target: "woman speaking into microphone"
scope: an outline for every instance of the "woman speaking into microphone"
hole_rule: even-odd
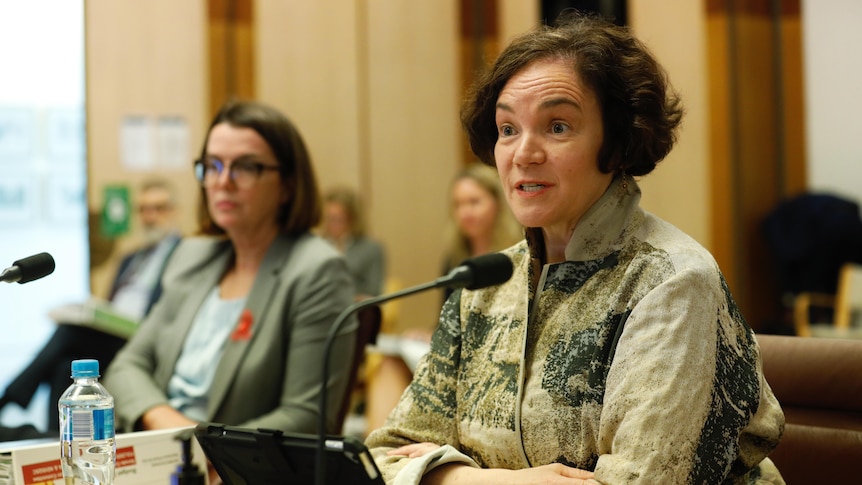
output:
[[[576,15],[516,38],[477,82],[461,113],[473,152],[485,163],[496,167],[510,208],[526,230],[526,239],[503,252],[513,259],[514,274],[506,284],[477,291],[458,290],[446,301],[429,352],[419,364],[413,380],[384,425],[366,439],[387,482],[399,484],[551,484],[760,484],[784,482],[767,456],[776,445],[783,429],[783,414],[762,373],[758,346],[711,255],[688,235],[639,207],[640,191],[636,178],[650,173],[671,150],[682,115],[679,99],[669,86],[664,72],[643,44],[627,30],[594,17]]]

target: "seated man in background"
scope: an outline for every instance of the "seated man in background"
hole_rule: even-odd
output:
[[[143,234],[143,247],[122,259],[109,295],[111,310],[132,321],[141,321],[161,293],[161,275],[166,262],[179,241],[180,237],[176,226],[174,189],[168,182],[160,179],[151,179],[143,183],[139,191],[137,207]],[[85,321],[80,324],[65,324],[64,313],[58,309],[51,312],[51,317],[59,324],[55,332],[29,365],[8,385],[0,400],[0,408],[9,403],[15,403],[24,408],[28,407],[40,384],[44,382],[50,385],[48,413],[48,433],[54,435],[60,430],[56,402],[70,383],[69,366],[72,360],[83,358],[95,358],[105,369],[127,339],[87,326]],[[26,432],[20,436],[11,436],[6,439],[35,437],[39,434]],[[71,305],[80,308],[82,304]],[[0,433],[1,441],[5,433]]]

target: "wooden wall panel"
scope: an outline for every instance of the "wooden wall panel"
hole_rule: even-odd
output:
[[[199,148],[202,134],[209,117],[206,48],[206,4],[202,1],[149,0],[145,2],[117,2],[113,0],[88,0],[85,4],[86,91],[88,161],[88,203],[93,207],[101,207],[103,186],[110,184],[128,184],[134,190],[139,182],[151,174],[158,174],[172,179],[179,189],[181,225],[186,232],[194,229],[197,198],[197,186],[192,175],[191,161]],[[188,167],[160,168],[150,171],[131,170],[121,164],[120,128],[124,117],[132,115],[146,116],[152,120],[162,116],[177,116],[186,121],[189,131]],[[105,296],[121,255],[140,244],[139,234],[135,232],[119,240],[111,261],[95,270],[91,276],[93,294]]]
[[[257,0],[255,22],[257,41],[256,98],[282,108],[298,125],[308,143],[323,187],[341,183],[361,189],[368,214],[370,233],[387,245],[390,273],[403,287],[438,277],[442,257],[442,230],[447,217],[447,184],[460,162],[460,131],[458,119],[459,91],[457,36],[458,15],[456,2],[340,1],[338,7],[301,0]],[[401,304],[402,325],[434,325],[441,296],[433,293],[411,298]]]
[[[782,331],[782,312],[773,261],[761,229],[762,221],[785,196],[801,191],[805,184],[801,65],[801,31],[798,0],[785,0],[777,4],[766,1],[707,0],[705,4],[709,34],[712,125],[711,147],[713,159],[713,195],[712,199],[713,231],[717,236],[716,254],[744,314],[755,330]]]
[[[322,186],[327,187],[334,184],[356,185],[367,160],[363,159],[360,110],[364,81],[360,74],[360,55],[362,47],[358,43],[361,25],[359,17],[364,1],[338,1],[338,9],[324,3],[301,0],[257,0],[255,9],[256,57],[255,78],[257,99],[276,106],[295,122],[307,143]]]
[[[540,0],[497,0],[498,4],[499,19],[498,34],[500,45],[505,46],[516,35],[523,33],[532,28],[540,24],[541,10],[541,4]]]
[[[736,288],[741,268],[737,268],[734,225],[736,206],[734,194],[734,157],[733,148],[729,142],[731,138],[731,111],[730,92],[726,78],[717,75],[708,77],[709,114],[710,180],[710,210],[712,242],[711,251],[732,288]],[[710,72],[721,73],[728,73],[730,63],[727,16],[714,14],[707,17],[706,23],[708,43],[707,50],[708,68]]]
[[[460,75],[458,65],[458,2],[454,0],[433,2],[369,2],[367,19],[369,127],[372,190],[375,201],[372,214],[378,233],[389,249],[391,272],[403,285],[414,285],[439,276],[443,257],[443,232],[449,213],[449,182],[462,162],[459,148],[462,138],[458,116],[460,100]],[[436,326],[441,297],[436,291],[402,301],[399,326]]]
[[[209,64],[210,112],[213,116],[225,101],[233,98],[248,99],[255,99],[255,64],[254,7],[253,0],[207,0],[207,16],[208,20],[207,45]]]
[[[789,5],[782,13],[782,20],[780,26],[780,36],[783,46],[781,53],[781,77],[783,85],[782,99],[783,103],[782,117],[784,134],[783,139],[784,178],[783,195],[788,197],[796,195],[806,190],[808,177],[806,159],[807,148],[805,132],[804,85],[804,61],[802,53],[803,29],[799,2],[785,2]]]
[[[659,9],[651,0],[630,0],[627,15],[635,35],[645,43],[666,70],[671,84],[680,94],[685,111],[677,142],[673,150],[657,167],[654,172],[638,180],[643,193],[641,204],[644,208],[680,228],[707,248],[712,250],[711,228],[709,221],[709,204],[710,200],[708,132],[709,114],[706,68],[707,63],[706,28],[703,13],[698,4],[689,0],[666,0]]]

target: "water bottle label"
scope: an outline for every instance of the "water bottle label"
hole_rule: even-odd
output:
[[[100,440],[115,438],[113,409],[65,409],[64,414],[63,439],[67,440],[72,439],[77,439]]]
[[[99,409],[93,410],[93,439],[98,440],[111,439],[115,437],[114,426],[114,413],[112,408],[107,409]]]

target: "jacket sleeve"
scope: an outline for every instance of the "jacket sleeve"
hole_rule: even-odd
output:
[[[115,411],[117,430],[123,432],[133,431],[137,421],[145,411],[159,404],[167,404],[168,400],[162,387],[154,377],[159,360],[157,352],[161,334],[163,336],[173,320],[173,310],[179,303],[179,294],[167,292],[152,309],[126,345],[118,352],[105,373],[104,384],[115,400]]]
[[[283,317],[283,324],[289,334],[287,351],[278,365],[283,366],[280,403],[271,411],[241,423],[242,427],[280,429],[294,432],[317,433],[317,421],[322,375],[322,360],[327,336],[338,315],[353,302],[353,287],[344,260],[340,257],[334,256],[323,260],[312,268],[305,268],[293,283]],[[329,433],[338,433],[341,423],[336,423],[342,400],[345,395],[353,361],[357,325],[355,316],[351,316],[342,327],[333,345],[327,384],[327,427]],[[249,398],[237,392],[239,400],[235,404],[242,407],[242,399]]]
[[[472,459],[459,452],[456,417],[457,401],[456,389],[461,347],[460,315],[459,306],[461,291],[457,289],[446,302],[442,310],[439,325],[432,338],[431,349],[419,363],[412,382],[405,391],[396,407],[388,417],[385,425],[371,433],[366,441],[386,483],[418,483],[424,472],[444,462],[457,462],[475,465]],[[421,442],[444,443],[451,445],[432,461],[428,458],[415,459],[387,456],[389,450],[408,444]],[[402,469],[411,479],[394,481]],[[409,464],[416,460],[423,460],[419,467]]]
[[[763,378],[758,347],[751,330],[745,323],[718,271],[700,268],[683,270],[657,286],[636,303],[627,320],[607,379],[599,437],[599,455],[594,477],[601,483],[742,483],[776,445],[783,428],[783,414]]]
[[[385,264],[385,252],[383,246],[375,241],[369,240],[368,257],[367,265],[363,284],[364,288],[358,288],[359,293],[374,296],[379,295],[383,292],[384,286]]]

